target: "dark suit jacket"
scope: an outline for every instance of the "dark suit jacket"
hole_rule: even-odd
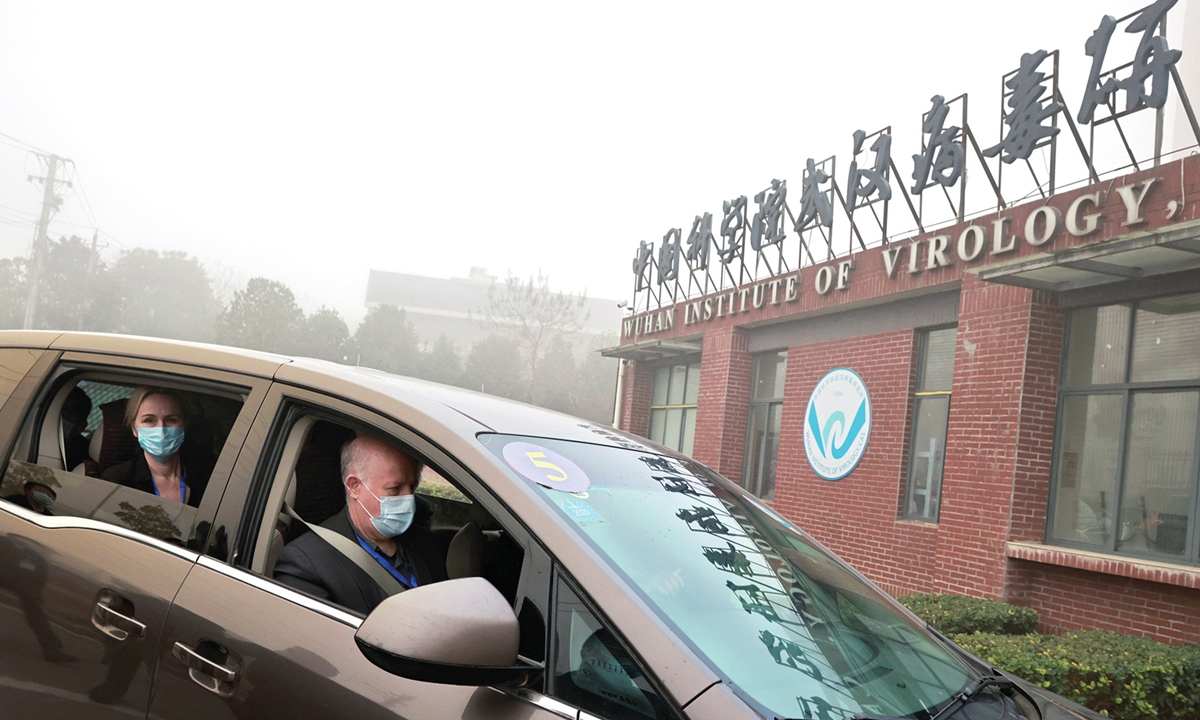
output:
[[[275,565],[274,578],[283,584],[312,596],[324,599],[364,615],[368,614],[388,596],[369,575],[315,533],[307,532],[285,546]],[[433,508],[425,498],[417,496],[415,517],[409,529],[395,539],[400,549],[411,562],[419,586],[447,579],[444,553],[431,531]],[[357,536],[345,508],[321,525],[357,542]]]
[[[156,494],[153,478],[144,454],[140,449],[133,459],[110,468],[103,473],[102,479],[151,494]],[[207,468],[207,472],[193,472],[193,464],[185,462],[182,467],[185,484],[191,491],[186,504],[198,508],[212,468]]]

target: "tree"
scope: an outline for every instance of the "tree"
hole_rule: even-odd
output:
[[[446,335],[442,334],[428,352],[421,353],[417,370],[417,376],[423,379],[450,385],[461,385],[463,381],[463,364],[455,345]]]
[[[519,350],[513,339],[500,335],[492,334],[475,342],[467,359],[465,372],[466,386],[472,389],[498,396],[521,400],[525,400],[525,384],[522,377],[523,368]]]
[[[220,306],[225,307],[230,303],[238,290],[246,285],[248,277],[245,273],[221,262],[210,259],[202,264],[210,281],[213,295]]]
[[[221,343],[246,348],[271,352],[290,353],[294,351],[305,320],[303,312],[297,304],[291,291],[282,283],[259,277],[249,280],[245,289],[236,293],[230,304],[216,319],[216,340]]]
[[[571,346],[561,334],[556,334],[550,341],[545,354],[539,366],[538,373],[534,386],[536,390],[535,398],[538,405],[550,409],[566,413],[574,413],[574,400],[579,388],[578,370]]]
[[[112,267],[111,276],[121,295],[119,331],[130,334],[210,342],[214,336],[214,325],[221,308],[214,295],[210,278],[198,259],[180,251],[159,251],[137,248],[122,253]]]
[[[78,236],[48,242],[38,281],[38,298],[33,327],[60,330],[85,330],[103,332],[112,332],[119,323],[120,295],[105,265],[94,250]]]
[[[23,258],[13,258],[11,259],[0,259],[0,329],[19,329],[23,327],[24,314],[27,301],[28,289],[26,275],[25,262]]]
[[[354,344],[358,364],[401,375],[411,375],[416,371],[418,356],[418,341],[412,326],[407,320],[404,310],[393,305],[384,304],[371,309],[355,331]]]
[[[600,355],[599,350],[604,347],[609,347],[617,344],[617,336],[612,335],[595,338],[579,366],[579,393],[573,397],[572,413],[580,417],[611,426],[613,419],[616,384],[619,362],[617,358],[607,358]]]
[[[551,341],[555,336],[574,333],[585,325],[590,315],[586,307],[586,292],[578,296],[550,291],[548,278],[539,272],[535,279],[532,275],[526,283],[510,274],[502,287],[489,287],[487,304],[484,309],[485,323],[496,333],[504,334],[514,340],[523,357],[525,366],[524,373],[525,395],[536,403],[540,398],[538,368]]]
[[[304,329],[297,342],[296,354],[341,363],[347,362],[350,340],[348,327],[336,310],[322,306],[319,310],[306,318],[304,322]]]

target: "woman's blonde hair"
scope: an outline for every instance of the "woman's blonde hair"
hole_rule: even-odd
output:
[[[154,395],[161,395],[172,398],[178,403],[182,416],[184,409],[184,404],[181,397],[174,391],[166,388],[150,386],[138,386],[127,401],[124,416],[124,423],[132,429],[136,420],[140,406],[147,397]]]

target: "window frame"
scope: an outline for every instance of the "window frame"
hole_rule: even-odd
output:
[[[125,382],[162,385],[191,392],[242,396],[242,406],[220,451],[191,529],[194,534],[203,523],[211,523],[218,511],[219,503],[257,412],[265,397],[270,382],[264,379],[227,370],[186,365],[168,361],[76,351],[57,352],[52,350],[42,356],[13,393],[14,399],[27,390],[25,406],[18,409],[4,408],[3,423],[12,423],[0,473],[6,473],[13,460],[48,467],[41,462],[47,442],[53,443],[60,463],[58,418],[52,414],[61,408],[66,386],[93,377],[100,381]],[[159,547],[190,554],[206,551],[213,546],[215,525],[211,524],[199,552],[184,547],[193,538],[181,538],[181,546],[104,520],[63,514],[46,524],[35,514],[36,523],[58,527],[85,527],[141,540]]]
[[[663,703],[672,712],[672,717],[658,720],[678,720],[685,716],[672,697],[664,691],[665,686],[651,670],[651,665],[634,650],[615,624],[606,616],[572,576],[559,563],[555,561],[550,586],[550,613],[547,617],[547,640],[545,669],[543,683],[544,693],[555,701],[579,711],[581,717],[598,719],[602,717],[587,709],[576,705],[555,695],[553,676],[559,652],[558,623],[558,605],[560,588],[565,584],[600,625],[608,629],[629,658],[637,664],[643,675],[655,690]]]
[[[677,409],[683,411],[676,445],[668,445],[664,430],[663,446],[690,457],[684,450],[684,439],[687,435],[687,426],[688,410],[692,411],[690,415],[693,429],[693,439],[697,413],[701,364],[698,358],[681,362],[674,362],[655,366],[652,370],[655,376],[651,381],[650,403],[647,418],[647,438],[658,443],[651,436],[655,411],[667,412]],[[671,382],[674,374],[672,370],[677,367],[685,367],[683,398],[684,402],[680,404],[670,404]],[[666,404],[654,405],[654,390],[658,372],[665,368],[667,369],[668,387],[665,393]],[[695,367],[697,388],[697,402],[688,404],[686,392],[693,367]]]
[[[533,532],[460,462],[415,429],[373,409],[313,389],[276,383],[269,390],[250,437],[239,457],[213,526],[233,528],[233,552],[223,572],[251,575],[257,586],[287,600],[304,597],[303,607],[336,619],[351,617],[358,623],[363,619],[338,605],[300,593],[256,571],[255,553],[266,519],[281,463],[295,460],[284,455],[297,425],[307,418],[326,420],[360,431],[391,438],[455,485],[502,526],[524,553],[516,594],[515,616],[522,617],[526,600],[539,613],[546,633],[550,632],[551,557]],[[536,685],[525,689],[539,691]]]
[[[912,374],[913,388],[910,398],[906,445],[907,453],[905,480],[903,484],[899,517],[905,521],[933,524],[939,524],[942,498],[949,422],[953,403],[953,358],[957,352],[957,323],[919,328],[915,330],[918,345]],[[908,508],[913,492],[913,474],[917,459],[916,436],[919,404],[922,399],[945,397],[947,401],[945,426],[942,431],[942,464],[936,480],[937,500],[936,512],[931,517],[927,514],[920,515],[908,513]],[[928,359],[929,347],[929,338],[932,333],[946,330],[954,330],[950,390],[919,390]],[[926,496],[926,509],[930,498]]]
[[[1200,392],[1200,377],[1178,380],[1131,382],[1140,301],[1194,293],[1173,293],[1146,298],[1074,307],[1067,312],[1064,323],[1050,472],[1044,533],[1044,544],[1101,553],[1115,557],[1145,560],[1185,566],[1200,566],[1200,412],[1197,416],[1190,481],[1188,516],[1189,520],[1184,554],[1177,556],[1145,550],[1120,548],[1123,503],[1126,487],[1126,458],[1131,440],[1132,428],[1131,406],[1134,394],[1169,392]],[[1096,395],[1115,395],[1121,397],[1121,405],[1112,524],[1106,546],[1054,538],[1054,521],[1059,492],[1060,450],[1063,432],[1063,409],[1067,397],[1087,397]],[[1122,378],[1125,382],[1067,386],[1068,346],[1076,312],[1122,304],[1130,309]]]
[[[766,442],[764,442],[758,461],[758,476],[751,488],[749,473],[752,461],[750,450],[752,446],[752,426],[754,411],[756,407],[766,407],[766,429],[771,427],[773,414],[777,412],[782,426],[783,403],[786,392],[786,381],[788,350],[784,349],[758,353],[752,356],[752,363],[750,387],[750,401],[748,405],[742,474],[740,485],[750,493],[763,500],[773,500],[778,477],[773,477],[769,495],[762,494],[763,471],[766,465]],[[779,396],[768,399],[755,399],[754,391],[759,379],[759,359],[782,354],[782,369],[785,378],[783,391]],[[778,472],[779,438],[777,438],[775,448],[776,476]]]

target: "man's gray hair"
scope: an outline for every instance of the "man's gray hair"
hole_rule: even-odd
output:
[[[340,468],[343,485],[350,474],[358,475],[362,480],[362,473],[371,455],[372,450],[371,445],[377,443],[391,449],[408,458],[412,465],[414,476],[413,489],[418,486],[421,478],[423,463],[409,454],[379,439],[369,435],[360,435],[342,445],[340,457]]]

